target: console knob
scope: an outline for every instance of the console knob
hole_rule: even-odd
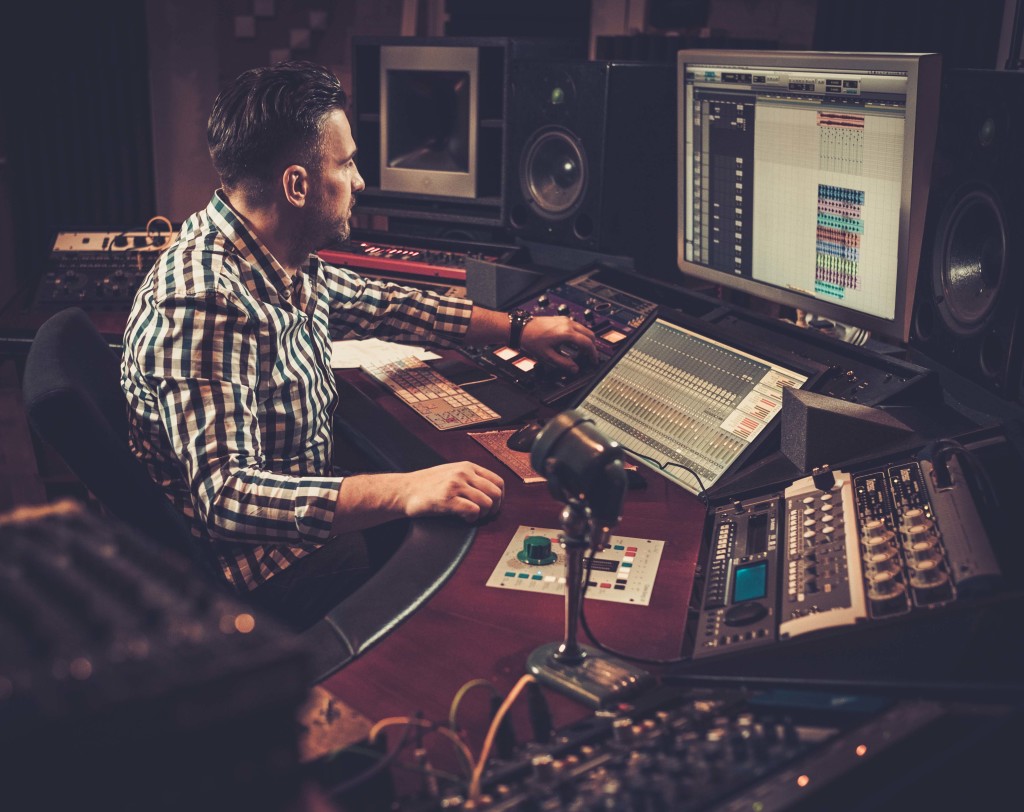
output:
[[[867,568],[870,572],[891,572],[897,570],[900,562],[897,550],[891,546],[884,546],[870,551],[864,555],[864,561]]]
[[[535,777],[542,781],[549,781],[555,777],[555,765],[553,757],[549,754],[541,754],[531,758],[531,766]]]
[[[584,309],[583,316],[584,320],[587,324],[594,322],[594,312],[590,308]]]
[[[913,538],[905,546],[906,551],[912,566],[916,567],[921,564],[914,562],[921,562],[937,560],[940,556],[940,552],[938,549],[938,540],[933,536],[924,536],[917,538]]]
[[[913,524],[907,527],[907,532],[909,543],[913,543],[923,541],[934,538],[933,527],[931,522],[926,519],[919,523]]]
[[[558,314],[564,316],[568,316],[570,312],[570,309],[568,305],[564,303],[562,303],[557,306],[556,310]]]
[[[537,299],[537,304],[542,307],[546,307],[550,302],[549,298],[547,294],[541,294]]]
[[[551,539],[545,536],[533,535],[523,540],[523,549],[516,554],[519,561],[530,565],[548,565],[557,561],[557,556],[551,547]]]
[[[895,538],[895,533],[888,529],[887,525],[882,521],[878,520],[870,520],[863,527],[863,533],[862,542],[869,552],[889,547]]]
[[[915,586],[932,586],[943,584],[948,580],[948,576],[940,568],[940,562],[935,559],[931,559],[918,562],[912,562],[911,579],[911,583]]]

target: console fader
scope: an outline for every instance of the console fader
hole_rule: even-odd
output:
[[[598,362],[595,366],[580,362],[580,372],[575,375],[565,375],[541,363],[527,354],[505,346],[491,346],[480,348],[465,348],[461,351],[480,366],[514,382],[546,404],[555,405],[579,390],[596,377],[628,342],[630,336],[657,307],[654,303],[613,287],[598,280],[596,271],[592,271],[546,290],[519,307],[535,316],[565,315],[590,328],[597,337]]]

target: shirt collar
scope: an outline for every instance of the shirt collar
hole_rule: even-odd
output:
[[[291,288],[297,275],[289,273],[246,225],[245,221],[231,206],[223,190],[218,189],[214,194],[206,211],[210,220],[240,256],[245,261],[260,268],[266,274],[280,284],[283,290]]]

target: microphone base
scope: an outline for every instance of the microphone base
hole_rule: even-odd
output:
[[[593,708],[604,707],[653,687],[655,683],[654,677],[649,673],[621,659],[589,647],[580,646],[569,660],[560,657],[564,644],[550,643],[536,648],[527,658],[527,670],[540,682]]]

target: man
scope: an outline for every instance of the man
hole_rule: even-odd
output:
[[[193,535],[209,544],[227,582],[300,626],[308,625],[357,585],[374,553],[372,537],[358,532],[401,518],[452,514],[472,523],[499,510],[504,486],[500,476],[468,461],[407,473],[341,475],[332,468],[332,418],[337,392],[330,364],[331,339],[367,335],[446,346],[508,342],[513,326],[509,315],[477,307],[468,301],[367,279],[323,263],[314,252],[338,238],[346,239],[356,194],[365,187],[355,162],[356,147],[345,111],[347,99],[336,77],[323,68],[303,61],[246,71],[217,97],[208,123],[208,144],[222,184],[206,209],[191,216],[138,290],[126,330],[121,383],[128,399],[131,448],[191,523]],[[593,333],[566,317],[539,317],[515,326],[523,348],[541,359],[573,371],[575,364],[557,351],[568,342],[596,361]]]

